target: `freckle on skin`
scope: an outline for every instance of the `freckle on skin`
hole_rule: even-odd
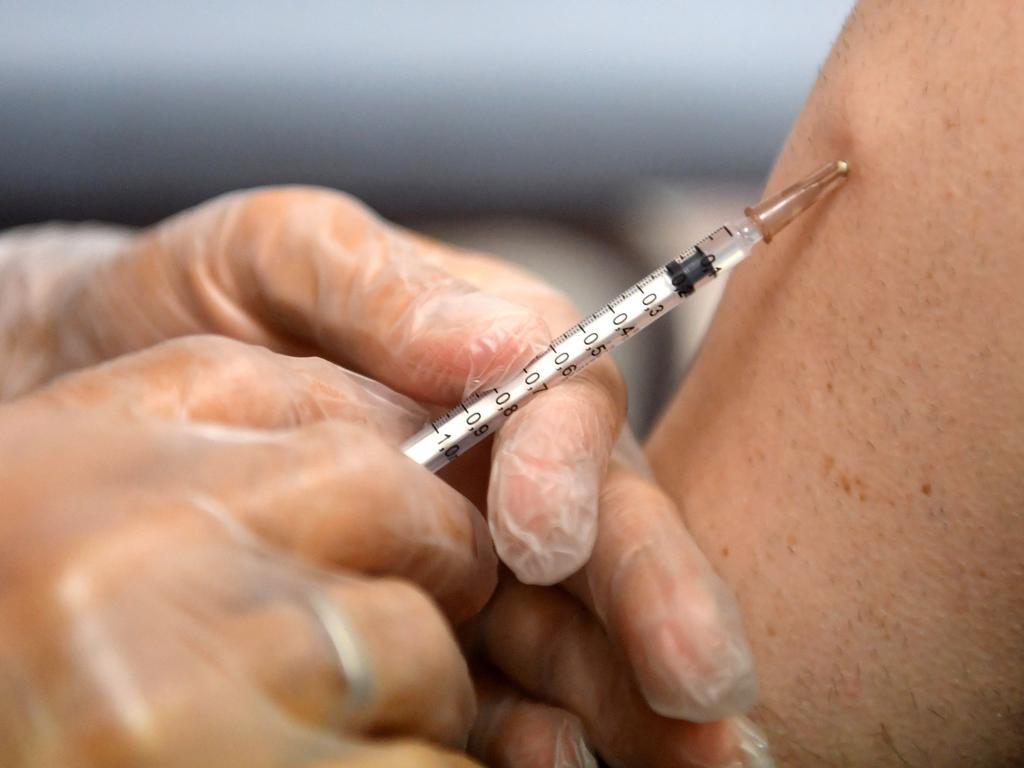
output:
[[[830,455],[825,455],[823,465],[823,474],[827,476],[834,466],[835,462],[835,458]]]
[[[931,483],[924,483],[921,487],[921,491],[924,496],[930,496],[932,491]]]
[[[833,383],[834,382],[828,381],[826,385],[827,390],[828,392],[832,392],[834,388]]]
[[[730,549],[726,546],[721,549],[721,555],[724,557],[728,557],[730,553]]]
[[[851,484],[848,478],[844,474],[840,479],[840,484],[844,492],[848,495],[851,493]]]

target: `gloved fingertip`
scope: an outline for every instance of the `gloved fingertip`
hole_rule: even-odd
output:
[[[737,606],[725,586],[711,574],[711,581],[698,590],[678,591],[665,613],[651,617],[649,628],[640,635],[643,649],[638,681],[646,700],[653,710],[664,716],[694,722],[710,722],[745,713],[753,706],[757,695],[757,683],[752,653],[743,633]]]
[[[592,547],[577,550],[557,549],[546,545],[544,550],[534,549],[528,550],[522,549],[519,542],[509,542],[505,537],[494,540],[500,559],[523,584],[539,586],[550,586],[560,583],[581,569],[589,557]]]
[[[524,473],[495,463],[488,501],[489,516],[488,521],[493,541],[499,557],[523,583],[546,586],[558,583],[579,570],[588,560],[596,543],[598,510],[597,482],[589,479],[590,472],[586,469],[563,468],[549,472]]]
[[[767,738],[761,729],[748,718],[739,716],[731,721],[732,729],[736,739],[739,756],[738,760],[733,763],[733,768],[775,768],[775,763],[771,754]]]
[[[558,404],[557,393],[552,393],[551,399],[530,403],[522,414],[517,414],[496,441],[488,495],[489,526],[500,558],[525,583],[541,585],[554,584],[575,573],[589,560],[597,539],[600,493],[608,456],[594,446],[595,440],[589,435],[599,435],[600,431],[574,403],[561,410],[550,407]]]
[[[680,641],[675,631],[666,627],[659,633],[660,647],[652,650],[652,665],[657,671],[653,674],[642,675],[640,681],[642,693],[652,710],[665,717],[693,722],[711,722],[746,712],[753,706],[757,695],[757,682],[750,654],[744,643],[737,643],[724,638],[719,646],[705,653],[703,658],[694,661],[692,644]]]
[[[581,526],[573,531],[559,526],[546,526],[546,522],[529,522],[525,528],[506,518],[515,516],[506,512],[496,514],[491,512],[488,521],[494,546],[499,558],[515,575],[520,582],[531,585],[546,586],[557,584],[582,568],[589,558],[596,539],[596,526]]]

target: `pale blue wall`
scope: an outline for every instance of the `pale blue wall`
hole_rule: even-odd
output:
[[[137,2],[0,0],[0,207],[10,219],[36,211],[89,211],[112,200],[160,209],[177,207],[223,189],[259,183],[302,181],[345,187],[379,204],[440,209],[516,205],[572,209],[632,178],[655,173],[755,177],[765,172],[851,4],[850,0],[789,0],[785,2],[397,2]]]

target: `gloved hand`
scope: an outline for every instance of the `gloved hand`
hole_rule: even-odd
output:
[[[494,283],[497,261],[433,244],[387,224],[352,199],[328,190],[295,187],[251,191],[224,196],[137,235],[123,230],[74,227],[18,230],[0,237],[0,392],[5,398],[22,393],[61,372],[85,366],[180,335],[212,332],[290,353],[314,353],[358,371],[422,402],[451,404],[522,366],[571,322],[574,312],[555,291],[513,269],[501,267],[502,283]],[[551,584],[580,569],[595,542],[599,492],[612,446],[624,418],[622,379],[606,359],[532,404],[508,423],[495,445],[488,518],[499,555],[524,582]],[[543,319],[536,308],[549,307]]]
[[[690,537],[679,510],[654,482],[641,450],[627,428],[620,436],[597,503],[596,544],[586,565],[556,588],[537,589],[507,579],[465,640],[520,690],[483,686],[481,709],[471,742],[475,756],[499,766],[587,765],[587,751],[582,734],[611,766],[631,768],[684,765],[764,767],[772,762],[759,729],[740,715],[750,708],[757,694],[753,663],[734,600]],[[542,428],[578,397],[575,378],[533,400],[509,420],[496,439],[496,455],[487,502],[501,494],[500,459],[517,464],[545,434]],[[470,277],[476,285],[489,286],[502,297],[535,307],[551,326],[569,326],[577,319],[573,308],[562,298],[538,302],[537,280],[502,262],[482,262]],[[472,483],[487,474],[481,455],[472,453],[451,465],[445,477],[478,501],[487,490]],[[508,477],[529,476],[529,464],[507,468]],[[579,379],[580,390],[592,385]]]
[[[767,743],[756,726],[740,714],[752,705],[756,692],[750,652],[742,638],[739,615],[731,597],[685,531],[678,511],[647,474],[639,448],[626,433],[602,491],[597,543],[588,565],[558,588],[529,587],[505,577],[485,611],[464,630],[464,645],[513,683],[478,682],[479,714],[470,739],[471,754],[498,768],[587,768],[594,765],[591,749],[616,768],[674,768],[679,765],[706,768],[764,768],[772,763]]]
[[[490,258],[460,254],[391,229],[349,201],[316,190],[265,191],[208,204],[207,213],[237,205],[233,222],[207,223],[200,210],[173,221],[141,241],[157,243],[140,248],[139,242],[125,241],[123,255],[68,270],[79,277],[50,281],[51,288],[21,291],[35,307],[55,307],[74,339],[74,318],[143,318],[147,325],[131,324],[134,331],[148,330],[150,339],[212,325],[222,332],[260,336],[282,348],[295,342],[265,335],[265,327],[280,328],[283,318],[305,318],[304,340],[322,322],[324,330],[312,335],[321,349],[339,333],[330,331],[345,308],[309,300],[309,295],[336,296],[340,285],[391,286],[398,306],[395,334],[406,333],[409,346],[438,327],[421,327],[410,335],[410,313],[435,294],[428,283],[435,281],[441,293],[465,291],[468,305],[482,302],[468,285],[484,287],[511,301],[530,304],[541,316],[510,309],[504,316],[518,318],[523,334],[509,334],[504,341],[535,338],[532,329],[546,325],[560,330],[576,320],[575,310],[561,297],[521,271]],[[639,518],[642,545],[636,552],[627,533],[614,534],[605,560],[625,557],[633,583],[645,581],[653,587],[617,591],[605,601],[606,618],[598,625],[611,630],[620,654],[630,660],[631,670],[619,662],[605,670],[626,688],[639,684],[644,701],[665,715],[704,720],[744,711],[753,691],[749,655],[730,599],[705,566],[692,568],[686,559],[673,567],[675,541],[688,559],[694,551],[676,511],[661,495],[646,513],[639,499],[623,516],[606,512],[608,503],[601,501],[601,520]],[[574,570],[598,538],[598,492],[604,482],[604,468],[622,417],[622,387],[613,367],[607,359],[527,405],[508,422],[494,450],[489,516],[494,538],[506,562],[526,581],[547,582]],[[492,347],[499,358],[503,349],[474,335],[480,320],[435,334],[431,355],[412,357],[423,362],[424,370],[436,370],[438,361],[456,359],[466,340],[477,347]],[[157,277],[166,276],[177,292],[150,291],[173,310],[162,314],[143,304],[141,288],[121,295],[114,292],[117,285],[146,285],[146,269],[136,278],[129,267],[146,263]],[[268,303],[254,287],[279,297],[270,268],[291,266],[294,282],[307,286],[306,297],[285,305],[291,312],[279,313],[281,302]],[[308,232],[301,231],[302,211],[267,204],[259,217],[251,209],[252,201],[291,199],[305,194],[324,199],[324,208],[344,208],[329,216],[308,211]],[[448,467],[460,488],[487,475],[479,450]],[[719,609],[703,616],[698,610],[697,626],[706,630],[687,640],[688,591],[703,591]],[[388,264],[426,264],[420,295],[379,267],[383,258]],[[222,311],[208,316],[196,311],[195,305],[236,306],[237,296],[255,296],[241,315],[247,324],[223,322]],[[42,311],[34,325],[37,338],[63,338],[51,330],[59,324]],[[214,270],[206,259],[209,231],[235,233],[214,242],[220,257]],[[113,320],[96,326],[108,329],[90,334],[92,338],[125,339]],[[82,359],[116,353],[82,342]],[[657,556],[648,558],[651,531],[665,534]],[[388,339],[387,328],[372,325],[362,339]],[[343,247],[337,233],[362,231],[363,236]],[[622,741],[590,718],[598,737]],[[624,748],[599,740],[598,745],[606,755]],[[149,318],[157,314],[166,322],[182,322],[169,330]],[[365,361],[364,371],[387,369],[372,358]],[[331,219],[332,238],[315,223]],[[650,751],[659,741],[637,733]],[[65,307],[52,296],[76,295]],[[685,575],[696,577],[679,587],[672,580]],[[110,303],[96,286],[111,286]],[[181,264],[192,265],[186,281]],[[633,650],[621,653],[629,637]],[[355,229],[346,217],[363,223]],[[557,590],[543,592],[561,600]],[[133,346],[149,343],[135,337]]]
[[[462,631],[469,653],[506,677],[504,684],[487,675],[476,684],[480,710],[470,738],[471,754],[498,768],[583,768],[594,764],[591,749],[614,768],[652,768],[681,766],[762,768],[773,765],[765,738],[750,720],[736,716],[753,706],[756,689],[752,660],[732,597],[687,534],[678,510],[650,477],[638,445],[627,430],[616,450],[601,497],[597,544],[589,562],[558,588],[527,587],[510,578],[501,580],[495,599]]]
[[[468,671],[446,621],[421,588],[456,618],[478,609],[491,592],[497,565],[481,514],[452,488],[402,456],[394,445],[420,422],[420,409],[387,389],[316,359],[292,359],[221,338],[194,337],[165,344],[77,374],[0,408],[0,484],[4,499],[0,532],[0,756],[10,768],[79,768],[87,766],[263,767],[322,766],[470,766],[465,758],[411,741],[367,741],[366,736],[424,739],[453,746],[464,744],[475,707]]]

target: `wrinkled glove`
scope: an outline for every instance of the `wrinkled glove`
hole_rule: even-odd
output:
[[[237,193],[221,197],[138,234],[110,228],[64,227],[16,230],[0,237],[0,394],[11,398],[59,374],[184,334],[217,333],[284,352],[319,355],[371,377],[419,401],[452,405],[474,390],[496,383],[544,349],[554,332],[570,324],[574,313],[560,295],[518,270],[501,267],[502,283],[494,283],[496,260],[447,249],[389,225],[352,199],[324,189],[290,187]],[[498,554],[524,582],[553,584],[583,566],[595,542],[598,498],[609,455],[624,418],[624,395],[621,380],[610,361],[602,361],[526,409],[507,425],[495,446],[489,514]],[[543,318],[536,308],[550,307]]]
[[[757,695],[753,663],[735,601],[687,532],[679,509],[655,484],[639,446],[627,428],[620,436],[595,504],[595,545],[586,564],[556,588],[536,589],[505,578],[484,615],[465,636],[471,650],[484,657],[513,687],[486,685],[480,691],[481,710],[471,740],[474,755],[491,764],[525,766],[588,766],[588,744],[615,768],[686,765],[764,767],[772,764],[768,746],[756,726],[740,715],[750,709]],[[537,398],[511,417],[497,437],[489,490],[472,484],[487,473],[481,455],[472,453],[449,467],[446,477],[476,500],[487,494],[489,505],[501,494],[502,460],[517,464],[530,454],[532,428],[556,421],[561,413],[575,414],[572,402],[585,398],[616,391],[613,386],[595,386],[587,374],[615,379],[604,360]],[[535,307],[552,327],[568,327],[578,318],[572,305],[556,296],[540,302],[536,279],[498,261],[480,261],[471,279],[505,298]],[[528,464],[506,471],[510,477],[530,475]],[[500,551],[500,521],[489,521]],[[568,441],[553,444],[568,451]]]
[[[464,745],[475,708],[469,673],[447,622],[427,593],[454,619],[478,610],[493,589],[497,562],[480,512],[447,485],[404,457],[395,447],[424,417],[420,408],[382,386],[315,359],[293,359],[221,338],[191,336],[68,377],[0,408],[0,487],[5,489],[0,538],[0,756],[12,768],[83,768],[87,766],[188,766],[193,767],[470,766],[468,759],[415,741],[368,741],[369,735],[421,739],[452,746]]]
[[[585,623],[615,648],[616,663],[602,669],[623,690],[639,688],[631,697],[613,695],[613,724],[594,718],[592,709],[579,713],[603,755],[630,754],[638,743],[650,753],[663,741],[640,730],[625,739],[621,725],[634,711],[705,721],[744,711],[752,701],[754,688],[749,656],[730,596],[699,557],[672,504],[654,492],[634,499],[621,471],[606,479],[607,458],[621,425],[624,400],[620,378],[606,359],[524,407],[508,421],[495,444],[489,498],[489,522],[501,556],[527,582],[550,583],[578,570],[596,544],[606,566],[588,569],[564,586],[577,591],[593,573],[601,584],[621,557],[623,578],[634,585],[649,581],[649,588],[607,589],[588,604]],[[78,288],[54,288],[49,295],[77,295],[56,314],[66,318],[102,316],[104,307],[117,308],[116,293],[105,303],[95,285],[143,285],[128,268],[149,259],[153,273],[175,276],[181,294],[192,297],[161,317],[198,323],[194,304],[219,306],[240,293],[237,285],[258,286],[278,297],[289,280],[258,264],[275,263],[266,253],[292,252],[291,279],[306,287],[304,299],[253,303],[246,314],[250,323],[228,324],[218,312],[207,312],[204,326],[246,337],[254,321],[261,330],[249,337],[288,350],[313,347],[336,359],[345,359],[341,344],[334,343],[324,305],[340,316],[334,304],[315,298],[337,294],[339,264],[347,265],[355,283],[391,285],[405,307],[392,327],[413,349],[425,336],[400,335],[433,293],[428,285],[409,294],[410,279],[394,280],[401,268],[379,270],[371,281],[367,265],[424,263],[434,284],[467,297],[466,305],[481,301],[470,285],[484,287],[505,298],[492,306],[515,307],[501,316],[523,325],[496,343],[477,343],[478,321],[438,334],[444,323],[429,325],[436,343],[429,355],[411,355],[404,390],[432,402],[445,399],[410,388],[425,371],[436,371],[466,348],[489,348],[499,361],[504,350],[540,346],[533,341],[575,323],[576,312],[564,299],[518,269],[486,257],[457,253],[386,226],[346,199],[317,190],[269,190],[210,203],[206,212],[236,204],[246,210],[263,197],[266,213],[249,224],[249,247],[233,264],[213,270],[225,287],[216,301],[198,289],[211,286],[205,238],[190,243],[188,233],[201,233],[214,225],[191,226],[191,219],[203,220],[201,209],[164,226],[163,243],[140,248],[163,231],[159,230],[127,244],[118,258],[84,259],[88,266],[70,270],[63,282]],[[337,236],[292,249],[279,244],[308,242],[297,222],[309,215],[311,236],[325,215],[265,203],[306,196],[325,201],[324,207],[346,211],[333,216],[362,222],[363,238],[345,249]],[[461,489],[487,473],[480,450],[448,467],[448,474]],[[134,305],[129,315],[148,319],[131,327],[150,330],[150,340],[167,335],[167,328],[149,323],[152,307],[140,307],[142,291],[121,298]],[[402,388],[404,383],[387,378],[386,344],[380,357],[356,361],[360,369]],[[432,377],[434,381],[455,381],[450,398],[492,379],[468,375]],[[676,723],[664,754],[673,754],[673,738],[693,747],[685,723]],[[733,734],[740,726],[733,723],[694,730]],[[388,338],[387,327],[371,326],[362,339]],[[38,312],[35,327],[48,330],[61,324]],[[84,343],[79,348],[101,357],[118,351]],[[493,378],[498,379],[518,364],[516,350]],[[239,233],[244,215],[231,224],[220,222],[215,229]],[[621,518],[627,529],[598,530],[598,516],[606,527]],[[719,758],[740,742],[722,737]],[[293,328],[287,335],[267,336],[265,328]],[[234,271],[258,273],[243,280],[224,278]],[[181,278],[181,263],[194,265],[194,276]],[[238,253],[221,237],[219,253]],[[43,299],[32,306],[61,307],[61,303]],[[564,600],[564,591],[548,590],[539,593]],[[605,500],[625,485],[616,505]],[[332,231],[355,231],[351,222]],[[97,339],[118,337],[105,332],[92,334]],[[276,271],[289,276],[279,257]],[[689,609],[691,592],[702,597]],[[565,632],[566,642],[579,637],[577,632]],[[692,639],[686,625],[696,620]],[[517,597],[512,606],[531,605]],[[372,254],[359,262],[353,253]],[[516,305],[533,306],[534,315]],[[62,336],[47,330],[40,337]],[[24,290],[26,296],[48,293]]]
[[[688,535],[673,504],[646,473],[639,450],[627,433],[612,465],[601,496],[597,544],[587,566],[559,587],[529,587],[507,577],[483,613],[462,631],[471,655],[503,674],[506,683],[477,679],[479,712],[470,740],[471,753],[491,765],[521,768],[590,768],[595,752],[614,768],[673,768],[684,765],[705,768],[764,768],[773,765],[765,738],[750,720],[736,716],[750,708],[757,692],[749,649],[743,639],[740,618],[730,595]]]

